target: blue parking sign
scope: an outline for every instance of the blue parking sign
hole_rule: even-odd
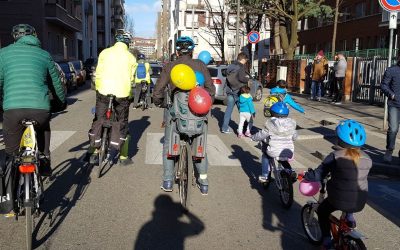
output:
[[[247,36],[248,40],[249,43],[254,44],[258,43],[260,39],[260,33],[256,31],[253,31],[249,32]]]

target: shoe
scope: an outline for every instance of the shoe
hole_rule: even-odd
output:
[[[119,161],[119,165],[124,166],[128,166],[132,164],[133,164],[132,158],[131,160],[130,158],[122,159],[120,157]]]
[[[347,226],[353,229],[357,228],[356,227],[356,221],[351,221],[347,220],[346,222]]]
[[[41,176],[46,177],[51,177],[52,173],[51,165],[51,161],[49,156],[43,156],[45,155],[41,156],[40,155],[39,162],[39,172]]]
[[[321,97],[318,97],[317,100],[319,102],[321,102]]]
[[[341,105],[343,103],[341,102],[336,102],[333,104],[337,105]]]
[[[386,163],[391,163],[392,161],[392,155],[393,151],[389,150],[388,149],[385,153],[384,158],[383,156],[383,161]]]
[[[246,131],[245,136],[247,137],[251,137],[252,136],[250,132],[251,131]]]
[[[199,188],[202,195],[208,195],[208,185],[200,184],[199,183]]]
[[[221,130],[221,132],[226,134],[230,134],[233,132],[229,129],[227,130]]]
[[[95,153],[92,153],[89,159],[89,163],[93,165],[98,165],[99,163],[99,156],[97,152],[93,152]]]
[[[246,136],[244,134],[240,133],[238,134],[238,138],[244,138]]]
[[[311,100],[312,101],[316,99],[312,97],[311,97],[307,100]]]
[[[167,181],[163,181],[161,188],[163,190],[166,192],[172,192],[173,190],[173,182],[170,180],[165,180]]]
[[[265,183],[269,182],[268,176],[261,175],[259,176],[258,177],[258,182],[261,183]]]

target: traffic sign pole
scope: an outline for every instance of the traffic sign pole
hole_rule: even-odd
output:
[[[251,68],[251,74],[254,78],[254,61],[255,47],[255,43],[252,43],[251,49],[252,53]]]
[[[251,53],[251,74],[254,78],[254,58],[255,48],[255,44],[259,42],[260,38],[260,33],[256,31],[252,31],[247,34],[248,42],[252,44]]]

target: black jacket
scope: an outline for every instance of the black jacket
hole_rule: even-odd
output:
[[[331,172],[331,177],[327,184],[328,200],[333,206],[339,210],[347,212],[358,212],[363,209],[367,201],[368,185],[368,181],[367,179],[369,171],[372,166],[372,161],[370,157],[361,150],[361,156],[358,165],[355,165],[353,161],[347,156],[345,155],[346,151],[344,148],[333,152],[327,156],[319,167],[313,171],[306,172],[305,179],[312,181],[321,181]]]
[[[158,80],[153,92],[154,105],[161,105],[165,96],[165,89],[169,86],[171,95],[170,97],[172,98],[174,92],[178,89],[172,84],[170,76],[171,71],[174,66],[178,64],[185,64],[192,68],[194,71],[198,71],[202,73],[205,79],[204,87],[208,92],[214,100],[215,92],[215,87],[213,83],[209,72],[205,64],[201,61],[197,59],[193,59],[188,55],[182,55],[176,60],[165,65]]]
[[[381,85],[381,89],[383,92],[388,98],[388,105],[391,106],[400,107],[400,64],[398,63],[397,65],[390,67],[386,70],[382,79]],[[392,98],[393,96],[394,94],[394,99]]]
[[[237,61],[234,62],[228,66],[227,71],[227,77],[226,79],[228,88],[226,93],[231,94],[233,93],[237,94],[242,86],[248,85],[247,84],[250,78],[248,73],[247,73],[245,68],[244,65]]]

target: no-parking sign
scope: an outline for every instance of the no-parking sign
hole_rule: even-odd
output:
[[[399,12],[400,10],[400,1],[398,0],[379,0],[379,2],[382,8],[390,12]]]
[[[258,43],[260,39],[260,33],[256,31],[252,31],[250,32],[249,32],[247,36],[249,43],[254,44]]]

